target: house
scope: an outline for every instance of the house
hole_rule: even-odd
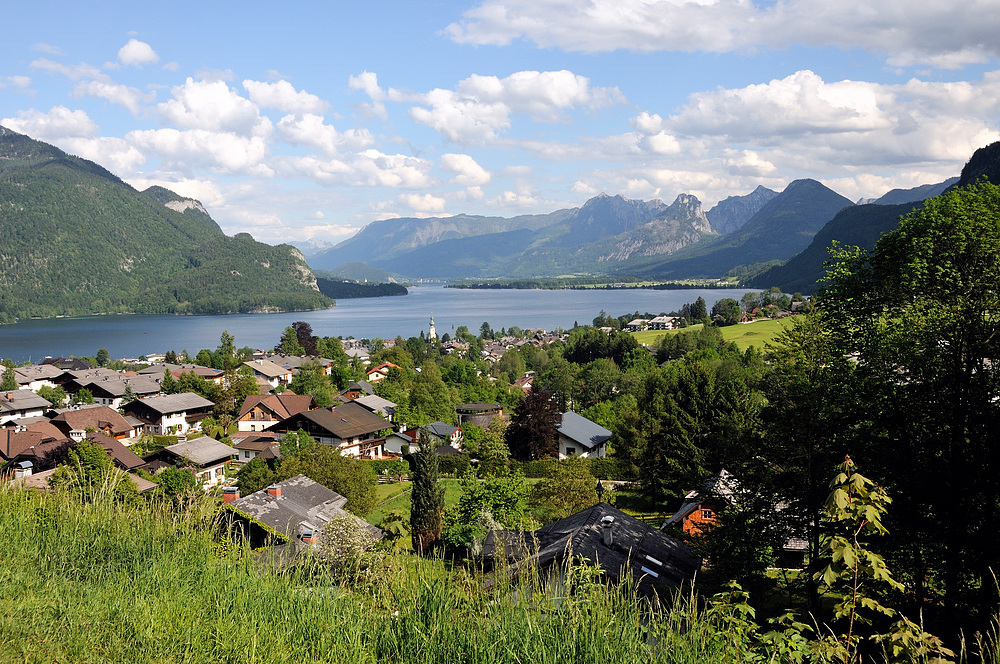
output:
[[[359,381],[352,381],[344,391],[339,396],[344,397],[349,400],[354,400],[360,397],[374,394],[374,387],[367,381],[361,380]]]
[[[485,429],[495,417],[503,417],[503,405],[494,403],[480,403],[471,403],[459,404],[456,408],[460,427],[466,424],[473,424]]]
[[[24,428],[16,428],[8,427],[0,428],[0,462],[5,464],[14,460],[23,454],[34,450],[45,451],[50,451],[56,443],[67,446],[71,441],[60,432],[49,425],[48,430],[42,429],[29,430]]]
[[[153,364],[138,372],[140,376],[153,376],[162,379],[164,372],[169,371],[174,378],[179,379],[184,373],[191,373],[203,379],[214,383],[218,385],[222,384],[225,372],[214,368],[189,363],[187,364],[176,364],[162,362]]]
[[[371,412],[376,414],[390,422],[394,422],[395,411],[397,404],[381,397],[373,394],[359,397],[354,399],[354,402],[360,404]]]
[[[237,452],[237,460],[241,463],[248,463],[259,456],[270,461],[280,458],[280,441],[277,434],[270,432],[245,434],[241,436],[234,435],[232,438],[233,442],[233,447]]]
[[[650,321],[651,320],[647,319],[638,318],[633,320],[626,324],[624,331],[629,332],[634,332],[641,331],[647,329]]]
[[[420,440],[428,440],[434,447],[437,454],[459,453],[462,437],[462,430],[443,422],[436,422],[419,428],[415,427],[388,434],[385,438],[384,452],[391,455],[402,456],[415,452]],[[427,435],[426,439],[421,436]]]
[[[52,365],[46,365],[30,365],[14,368],[15,375],[19,388],[36,391],[44,386],[56,388],[55,378],[62,374],[64,371]]]
[[[249,367],[257,378],[262,381],[267,383],[272,389],[280,385],[287,385],[292,381],[293,373],[291,369],[280,365],[268,359],[255,359],[246,362],[242,365]]]
[[[271,361],[290,370],[297,375],[302,366],[308,363],[319,364],[324,375],[328,376],[332,375],[334,363],[331,359],[315,356],[297,356],[281,354],[275,354],[268,357]]]
[[[93,378],[78,378],[66,384],[64,388],[69,394],[78,394],[81,389],[87,389],[94,398],[95,403],[107,406],[113,409],[121,408],[129,391],[137,398],[152,396],[159,393],[162,377],[137,375],[129,377],[124,377],[117,374],[113,376],[104,375]]]
[[[392,427],[390,423],[353,401],[328,409],[318,409],[300,413],[272,426],[270,430],[282,434],[303,430],[320,443],[339,447],[342,453],[349,456],[368,458],[383,458],[383,443],[380,437],[381,432]]]
[[[640,594],[649,596],[692,580],[702,564],[699,556],[681,540],[658,530],[604,502],[583,510],[533,532],[491,531],[484,544],[482,554],[485,566],[495,570],[506,569],[508,574],[517,575],[532,566],[540,570],[561,570],[561,564],[576,559],[601,568],[605,580],[613,584],[631,578]]]
[[[657,316],[647,322],[647,329],[652,330],[669,330],[676,329],[679,324],[679,318],[671,316]]]
[[[54,358],[48,357],[43,360],[43,364],[51,365],[63,370],[85,370],[94,368],[92,364],[84,360],[76,358],[66,358],[62,357]]]
[[[374,367],[371,368],[366,371],[366,376],[369,383],[373,384],[387,378],[391,369],[402,370],[401,367],[390,362],[384,362]]]
[[[279,422],[299,413],[315,408],[316,404],[312,396],[308,395],[300,395],[289,392],[285,392],[275,395],[262,395],[256,394],[247,396],[237,418],[238,431],[262,431]]]
[[[129,421],[117,411],[107,406],[96,404],[58,410],[50,422],[66,436],[74,440],[81,440],[86,437],[89,431],[100,432],[112,438],[120,440],[132,440],[135,431]]]
[[[200,422],[215,408],[212,401],[190,392],[167,395],[159,395],[133,401],[124,406],[125,416],[130,415],[143,422],[147,433],[154,435],[183,434],[194,428],[200,428]]]
[[[303,475],[296,476],[271,485],[260,491],[241,498],[236,487],[228,488],[224,494],[224,509],[232,516],[231,525],[234,531],[245,536],[252,549],[275,543],[288,544],[296,552],[306,551],[322,543],[327,526],[340,519],[349,519],[370,535],[372,545],[383,537],[382,530],[343,510],[347,502],[345,497]]]
[[[687,536],[695,538],[706,536],[717,522],[721,512],[730,507],[753,498],[746,491],[742,489],[738,480],[724,468],[718,474],[708,479],[698,488],[687,493],[680,509],[662,525],[664,529],[672,527],[680,528]],[[786,539],[778,555],[778,565],[785,568],[803,568],[808,550],[808,542],[802,537],[794,535]],[[786,503],[779,500],[774,502],[774,508],[780,512],[785,509]]]
[[[606,444],[612,435],[611,431],[574,412],[563,413],[560,423],[557,428],[558,434],[559,458],[563,459],[569,456],[577,455],[583,457],[606,457]]]
[[[20,389],[0,393],[0,424],[23,418],[42,416],[51,406],[50,402],[31,391]]]
[[[206,490],[225,480],[228,466],[237,452],[232,447],[206,436],[202,436],[196,439],[168,446],[145,457],[147,470],[152,472],[167,467],[190,467],[192,471],[201,482]]]

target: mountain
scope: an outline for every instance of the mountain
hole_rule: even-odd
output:
[[[953,177],[941,183],[923,185],[909,189],[893,189],[872,202],[881,205],[897,205],[907,203],[921,202],[926,199],[943,193],[946,189],[960,181],[958,177]]]
[[[287,243],[300,251],[307,259],[317,254],[332,248],[334,246],[333,243],[317,238],[313,238],[303,241],[291,241]]]
[[[348,280],[357,282],[378,283],[399,283],[406,280],[387,271],[372,267],[364,263],[357,262],[343,264],[330,271],[320,270],[313,270],[317,277],[332,280]]]
[[[525,215],[511,218],[458,215],[447,217],[415,218],[397,218],[375,221],[365,226],[357,234],[328,250],[318,253],[310,259],[310,265],[315,269],[332,270],[345,263],[362,262],[375,266],[375,258],[386,260],[400,256],[415,249],[446,240],[463,238],[521,229],[537,229],[557,223],[571,212],[563,210],[544,215]],[[391,271],[400,272],[391,267],[387,267]]]
[[[816,232],[842,208],[852,205],[851,201],[814,180],[804,179],[791,182],[785,190],[770,200],[745,224],[736,232],[688,247],[667,258],[647,261],[640,265],[631,266],[630,273],[639,276],[662,279],[697,277],[720,277],[741,266],[751,266],[777,260],[787,260],[808,246]]]
[[[657,256],[676,251],[713,233],[697,198],[682,193],[669,207],[660,200],[644,201],[602,194],[589,200],[580,208],[559,211],[549,218],[554,222],[537,229],[524,228],[438,241],[392,257],[367,259],[372,265],[419,278],[467,278],[510,277],[523,278],[603,272],[637,257]]]
[[[18,318],[101,313],[223,313],[322,308],[332,303],[317,290],[315,279],[300,252],[286,245],[272,247],[255,241],[247,233],[228,238],[198,202],[156,186],[141,193],[95,163],[69,155],[55,147],[0,127],[0,310],[0,322]]]
[[[706,216],[712,228],[721,235],[727,235],[739,229],[757,213],[766,204],[779,193],[759,185],[752,193],[742,196],[731,196],[721,201],[717,205],[707,212]]]

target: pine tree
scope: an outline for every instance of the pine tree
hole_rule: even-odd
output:
[[[418,452],[414,456],[414,465],[411,475],[413,484],[411,500],[411,534],[414,551],[421,552],[429,551],[440,538],[442,529],[442,520],[444,505],[444,488],[438,482],[439,477],[438,460],[428,436],[421,430]]]

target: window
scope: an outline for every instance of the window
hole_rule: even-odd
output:
[[[576,450],[575,447],[566,447],[566,452],[564,453],[568,456],[575,454],[576,454]]]
[[[709,509],[704,509],[703,507],[702,512],[702,518],[706,520],[714,520],[715,516],[713,510]]]

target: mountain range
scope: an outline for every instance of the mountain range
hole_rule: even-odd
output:
[[[310,309],[332,306],[332,301],[317,290],[316,281],[301,252],[287,245],[273,247],[256,241],[246,233],[227,237],[199,202],[157,186],[140,192],[95,163],[69,155],[56,148],[0,126],[0,298],[0,323],[20,318],[101,313],[224,313]]]

